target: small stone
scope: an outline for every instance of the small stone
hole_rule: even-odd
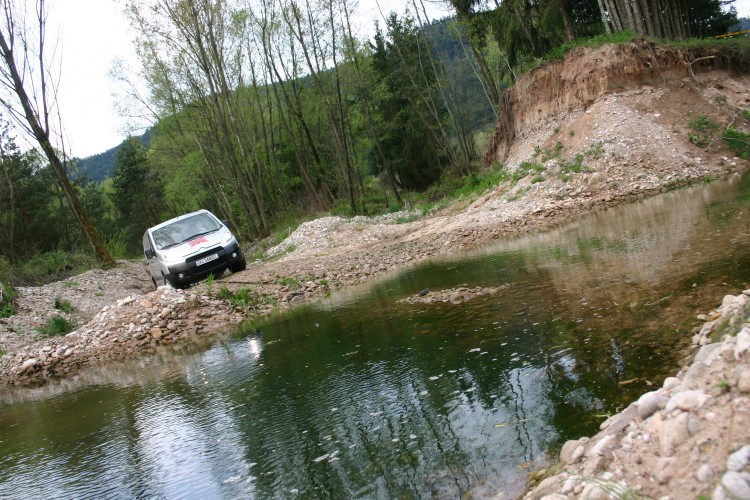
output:
[[[734,352],[735,359],[739,360],[750,348],[750,327],[746,326],[736,335],[736,342]]]
[[[693,409],[701,407],[708,399],[710,397],[701,391],[695,390],[688,390],[676,394],[671,398],[666,407],[667,413],[671,412],[675,408],[685,411],[689,411]]]
[[[702,425],[700,419],[692,415],[689,415],[688,422],[688,430],[691,436],[697,434],[700,430]]]
[[[167,329],[171,331],[176,331],[178,328],[177,324],[174,322],[169,322],[166,326]]]
[[[152,303],[151,302],[147,300],[144,300],[140,302],[141,307],[142,307],[145,309],[149,309],[153,307]]]
[[[739,376],[737,382],[737,389],[741,392],[745,393],[750,392],[750,370],[744,370]]]
[[[654,473],[655,477],[659,483],[664,484],[670,481],[675,476],[677,460],[675,457],[662,457],[657,460],[654,469]]]
[[[669,390],[680,385],[681,382],[679,378],[675,377],[667,377],[663,383],[663,387],[665,390]]]
[[[639,398],[637,402],[638,416],[644,420],[654,414],[658,409],[663,408],[667,400],[667,399],[660,391],[653,391],[644,394]]]
[[[21,372],[24,372],[29,371],[35,367],[39,361],[35,358],[31,358],[27,360],[21,365]]]
[[[161,338],[163,334],[161,329],[156,327],[150,329],[149,333],[151,337],[157,340]]]
[[[536,498],[541,498],[548,495],[558,492],[562,484],[562,478],[559,474],[554,476],[548,477],[543,480],[533,489],[533,493]]]
[[[659,439],[662,456],[666,457],[670,457],[675,454],[675,449],[681,444],[685,442],[690,437],[688,423],[689,415],[686,413],[680,413],[677,417],[663,422],[659,432]]]
[[[750,498],[750,486],[737,471],[728,471],[722,476],[721,485],[731,497],[739,499],[746,499]]]
[[[729,456],[727,460],[727,468],[729,471],[733,471],[737,472],[741,471],[750,464],[750,446],[746,445],[738,450],[731,454]]]
[[[697,479],[701,482],[705,483],[711,481],[714,476],[714,472],[712,467],[708,464],[702,464],[698,469],[695,474],[696,479]]]
[[[562,464],[574,463],[570,461],[575,449],[580,446],[580,442],[577,440],[569,440],[564,443],[561,449],[559,456],[559,459]]]
[[[567,495],[568,493],[572,493],[579,484],[581,479],[580,476],[570,475],[564,482],[560,491],[562,494]]]

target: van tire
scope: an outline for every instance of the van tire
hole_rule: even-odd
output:
[[[246,259],[243,257],[240,261],[231,265],[230,268],[231,272],[234,273],[240,272],[246,269]]]

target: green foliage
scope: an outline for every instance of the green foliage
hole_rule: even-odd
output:
[[[223,285],[218,291],[217,295],[220,299],[230,301],[234,307],[244,309],[257,307],[259,305],[265,304],[272,305],[276,301],[271,296],[264,294],[259,296],[248,287],[239,288],[239,289],[233,292]]]
[[[518,188],[515,192],[506,197],[507,201],[512,202],[517,200],[523,197],[531,188],[531,186],[525,186]]]
[[[79,253],[70,253],[62,251],[35,254],[27,260],[14,265],[6,264],[0,258],[0,281],[8,282],[16,286],[37,286],[56,281],[60,281],[99,266],[92,255]]]
[[[6,318],[15,314],[17,310],[16,300],[17,301],[18,294],[14,287],[10,284],[0,282],[0,318]]]
[[[274,279],[273,283],[277,285],[293,287],[294,288],[301,286],[301,282],[297,278],[291,277],[283,277],[279,276]]]
[[[750,160],[750,134],[739,131],[732,127],[726,129],[722,138],[735,155],[746,160]]]
[[[511,175],[511,180],[513,184],[526,177],[531,173],[540,174],[548,169],[543,165],[531,162],[522,162]]]
[[[213,289],[215,278],[214,274],[212,273],[207,276],[205,283],[207,292],[207,294],[211,295],[213,293]]]
[[[64,335],[75,329],[76,324],[62,316],[57,315],[48,320],[43,327],[38,328],[38,333],[44,337],[57,336]]]
[[[561,162],[559,172],[563,175],[575,173],[579,173],[585,170],[585,168],[583,165],[584,154],[579,153],[574,156],[574,159]]]
[[[74,307],[69,300],[65,299],[55,298],[54,305],[55,309],[59,310],[66,313],[71,313],[75,311],[75,307]]]
[[[688,133],[688,137],[691,143],[704,148],[709,145],[720,126],[716,122],[705,115],[701,114],[690,122],[690,127],[694,132]]]
[[[112,187],[113,191],[111,196],[113,204],[117,211],[117,220],[120,231],[117,237],[118,243],[125,245],[127,249],[118,249],[123,253],[134,255],[141,251],[141,237],[145,229],[158,223],[162,220],[161,214],[163,210],[164,186],[160,177],[150,169],[146,149],[142,142],[131,137],[117,150]]]
[[[634,32],[625,30],[608,35],[604,34],[588,37],[577,38],[571,41],[558,46],[549,51],[544,57],[542,62],[546,62],[563,59],[564,55],[573,49],[579,47],[597,48],[610,43],[616,44],[627,43],[639,37]]]

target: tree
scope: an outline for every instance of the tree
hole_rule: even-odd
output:
[[[705,37],[725,33],[728,28],[737,21],[736,12],[733,8],[725,12],[724,7],[733,0],[636,0],[598,0],[602,20],[608,33],[626,30],[632,30],[638,34],[673,39],[684,39],[694,37]]]
[[[164,191],[161,179],[149,169],[145,147],[138,139],[130,137],[117,152],[113,182],[112,201],[118,213],[118,225],[124,232],[124,239],[129,250],[134,251],[139,247],[141,235],[145,229],[160,222],[163,209],[163,203]]]
[[[0,67],[0,86],[7,92],[0,98],[0,102],[14,121],[40,146],[48,161],[57,181],[78,224],[102,267],[113,267],[115,263],[79,200],[67,174],[64,149],[62,139],[56,144],[52,121],[61,119],[56,111],[55,83],[46,60],[46,22],[47,14],[43,0],[38,0],[35,11],[34,25],[26,25],[26,9],[12,0],[0,0],[3,16],[0,26],[0,53],[2,60]],[[57,139],[61,139],[61,130],[57,129]],[[32,33],[32,26],[37,32]]]
[[[0,130],[0,255],[5,255],[13,264],[22,256],[27,256],[45,245],[51,232],[44,227],[49,219],[48,209],[52,195],[49,185],[51,179],[40,166],[40,159],[34,150],[22,154],[10,132],[9,123],[2,123]]]

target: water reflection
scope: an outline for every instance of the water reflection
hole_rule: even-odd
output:
[[[517,239],[459,257],[417,265],[403,274],[245,328],[209,346],[185,348],[81,373],[78,379],[31,391],[5,391],[0,409],[0,498],[22,491],[29,496],[82,497],[117,496],[134,497],[379,497],[514,496],[522,491],[524,473],[569,438],[592,433],[606,414],[617,410],[673,372],[687,346],[697,308],[720,302],[722,294],[740,289],[749,280],[748,180],[667,194],[663,196],[596,215],[542,234]],[[396,300],[428,287],[435,290],[464,284],[509,287],[461,304],[404,304]]]

